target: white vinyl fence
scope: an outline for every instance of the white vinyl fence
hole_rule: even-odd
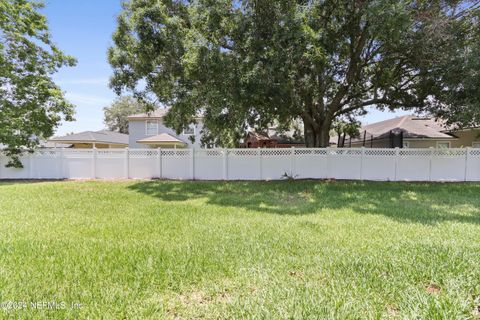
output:
[[[480,181],[480,149],[386,149],[352,148],[339,149],[333,148],[314,149],[308,148],[291,148],[287,149],[89,149],[40,149],[32,154],[27,154],[21,157],[24,169],[6,168],[7,158],[0,153],[0,179],[147,179],[151,178],[172,179],[222,180],[280,180],[284,174],[299,179],[337,179],[399,181]]]

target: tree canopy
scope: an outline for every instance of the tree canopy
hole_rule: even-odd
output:
[[[248,128],[264,128],[270,123],[286,123],[302,118],[306,145],[310,147],[328,146],[329,134],[336,119],[364,114],[370,106],[382,109],[413,109],[444,117],[458,125],[469,125],[480,120],[478,80],[479,47],[478,42],[478,1],[430,0],[242,0],[217,0],[178,1],[172,0],[132,0],[125,3],[113,38],[114,46],[109,49],[109,60],[114,70],[111,85],[117,93],[127,91],[153,104],[164,104],[172,106],[166,121],[178,130],[193,121],[198,111],[203,113],[207,137],[218,140],[228,136],[228,141],[216,141],[221,145],[230,144]]]
[[[4,144],[7,155],[12,156],[8,166],[21,166],[17,156],[23,150],[29,150],[35,147],[41,139],[50,137],[62,119],[72,120],[73,114],[73,106],[66,101],[62,92],[52,79],[52,75],[60,68],[64,66],[72,66],[76,63],[73,58],[62,53],[52,42],[51,37],[48,31],[46,18],[37,11],[43,6],[38,2],[23,0],[1,0],[0,5],[0,145]]]
[[[145,106],[134,98],[130,96],[124,96],[117,99],[109,106],[104,108],[104,121],[108,129],[113,131],[117,131],[121,133],[128,134],[128,116],[138,113],[141,113],[145,111]]]

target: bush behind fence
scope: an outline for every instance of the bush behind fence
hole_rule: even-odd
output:
[[[277,149],[130,149],[40,149],[32,154],[26,154],[20,158],[25,168],[17,169],[4,167],[8,160],[4,155],[0,154],[0,179],[148,179],[152,178],[190,180],[278,180],[286,176],[302,179],[335,179],[397,181],[480,181],[480,149],[465,148],[457,149],[387,149],[353,148],[299,148]]]

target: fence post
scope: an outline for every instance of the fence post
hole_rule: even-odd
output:
[[[361,151],[360,168],[360,180],[363,180],[363,171],[364,157],[365,153],[364,151],[365,147],[361,147]]]
[[[470,147],[467,147],[465,153],[465,166],[464,181],[468,181],[468,165],[469,159]]]
[[[257,154],[259,166],[259,180],[262,180],[262,175],[263,177],[262,170],[262,163],[261,150],[259,146],[257,149]]]
[[[228,149],[224,148],[223,149],[223,154],[222,152],[223,158],[223,180],[229,180],[228,175]]]
[[[430,151],[429,168],[429,181],[432,181],[432,166],[434,151],[435,150],[432,146]]]
[[[330,149],[331,149],[330,147],[326,147],[326,179],[331,179],[331,168],[330,161],[331,163]]]
[[[191,152],[191,180],[195,180],[195,149],[192,145]]]
[[[129,148],[127,148],[129,147],[125,148],[125,175],[126,179],[127,179],[131,178],[129,176]]]
[[[290,173],[293,179],[295,176],[295,170],[296,172],[295,163],[295,148],[292,146],[290,151],[291,163]]]
[[[59,164],[60,170],[60,179],[64,179],[66,175],[65,176],[64,161],[64,148],[63,146],[60,150],[60,160],[59,158],[60,166]]]
[[[96,147],[93,147],[93,151],[92,168],[92,178],[95,179],[96,179],[97,171],[97,167],[96,169],[97,163],[97,151]]]
[[[398,164],[400,152],[399,152],[400,150],[397,146],[395,149],[395,154],[394,171],[394,181],[398,181],[397,174],[398,168]]]
[[[162,161],[161,152],[161,148],[157,148],[157,168],[158,178],[161,179],[162,179]]]
[[[34,153],[33,152],[28,154],[29,166],[29,177],[27,178],[32,179],[33,179],[33,172],[34,174],[33,166],[34,160],[33,162],[33,157]]]

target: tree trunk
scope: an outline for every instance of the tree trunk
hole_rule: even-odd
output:
[[[306,121],[304,119],[304,129],[305,143],[307,148],[323,148],[329,146],[330,135],[331,121],[324,121],[317,124],[317,129]]]

